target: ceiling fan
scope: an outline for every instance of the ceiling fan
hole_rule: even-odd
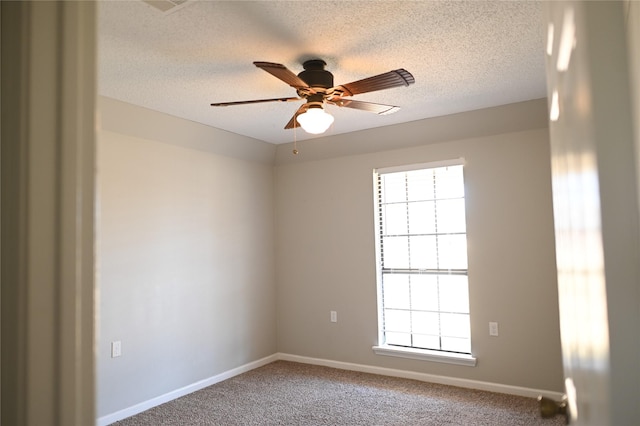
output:
[[[314,59],[303,62],[304,70],[297,75],[281,64],[266,62],[254,62],[255,66],[262,69],[296,89],[298,97],[292,97],[252,100],[232,102],[212,103],[211,106],[226,106],[270,102],[285,102],[306,100],[306,103],[301,106],[286,125],[285,129],[301,127],[310,134],[322,134],[333,122],[333,116],[324,112],[323,105],[328,104],[344,107],[352,108],[384,115],[398,111],[399,107],[395,106],[352,100],[347,98],[358,94],[402,86],[407,86],[415,82],[413,75],[404,69],[398,69],[343,85],[334,86],[333,74],[325,69],[326,62],[320,59]]]

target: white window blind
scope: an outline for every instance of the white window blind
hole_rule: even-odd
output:
[[[377,170],[375,174],[376,194],[378,280],[379,284],[380,332],[385,345],[470,354],[470,328],[467,265],[467,250],[463,166],[459,163],[433,167],[425,166],[421,168],[410,166],[403,170],[397,168]]]

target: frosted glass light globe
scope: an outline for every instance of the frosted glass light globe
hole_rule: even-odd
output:
[[[314,134],[320,134],[325,132],[334,121],[334,117],[326,112],[321,108],[315,107],[310,107],[305,113],[301,114],[297,117],[297,120],[300,125],[307,133]]]

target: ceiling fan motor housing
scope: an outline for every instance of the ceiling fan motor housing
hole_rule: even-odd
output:
[[[305,61],[303,64],[304,71],[300,72],[298,76],[311,87],[319,87],[329,89],[334,86],[333,74],[325,69],[326,63],[325,61],[318,59]]]

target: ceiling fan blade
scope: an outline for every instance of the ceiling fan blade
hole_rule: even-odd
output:
[[[327,104],[328,103],[341,107],[346,107],[375,113],[379,115],[386,115],[394,113],[398,111],[401,107],[396,106],[366,102],[347,99],[341,98],[335,99],[327,100]]]
[[[264,99],[256,100],[238,101],[232,102],[212,103],[211,106],[220,106],[220,107],[237,105],[252,104],[258,103],[275,102],[288,102],[301,100],[303,98],[293,97],[286,98],[278,98]]]
[[[306,83],[299,77],[283,65],[274,63],[264,62],[253,62],[255,66],[256,66],[271,74],[286,83],[292,87],[297,88],[309,88],[308,84]]]
[[[392,71],[339,86],[336,86],[335,91],[343,93],[343,96],[351,96],[358,94],[402,86],[408,86],[416,82],[413,75],[404,69],[398,69]]]
[[[303,104],[298,109],[289,121],[284,128],[285,129],[290,129],[300,127],[300,125],[297,121],[297,117],[308,109],[308,104]]]

